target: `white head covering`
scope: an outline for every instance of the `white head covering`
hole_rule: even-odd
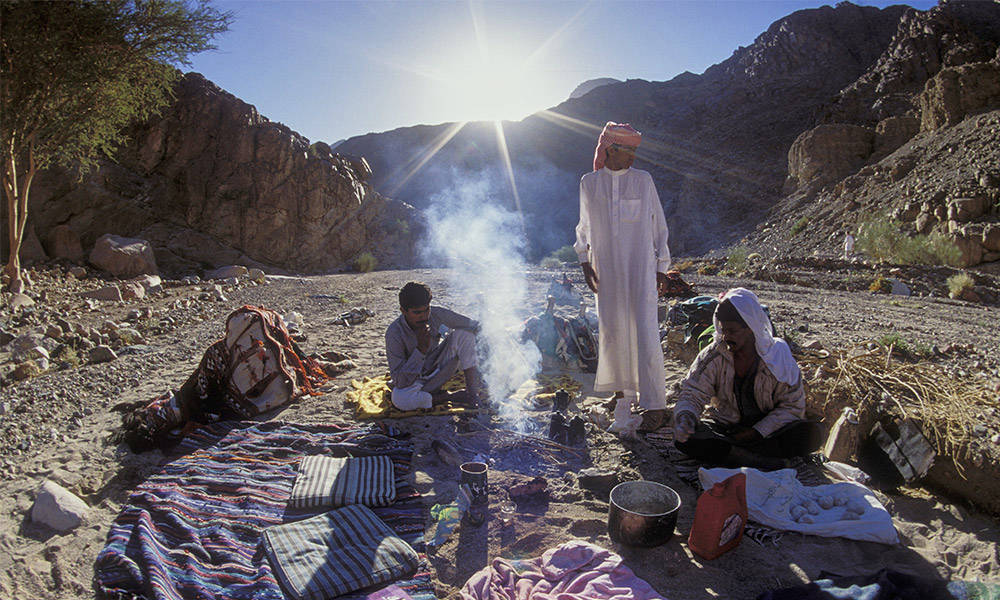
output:
[[[795,385],[800,379],[800,370],[787,343],[782,338],[774,338],[771,333],[771,322],[754,293],[744,288],[733,288],[727,292],[720,301],[729,300],[754,334],[756,352],[779,381],[788,385]],[[721,323],[714,315],[713,320],[715,325],[714,340],[718,343],[722,342]]]

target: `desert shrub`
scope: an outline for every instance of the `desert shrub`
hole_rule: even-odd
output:
[[[56,349],[52,357],[56,361],[66,363],[69,367],[74,368],[78,367],[80,363],[80,359],[78,354],[74,348],[68,344],[64,344]]]
[[[913,357],[930,357],[933,353],[931,346],[920,342],[910,342],[897,332],[891,332],[875,340],[878,344],[886,348],[890,348],[905,355]]]
[[[353,266],[354,266],[355,271],[365,273],[373,271],[377,265],[377,259],[369,252],[364,252],[355,258]]]
[[[672,266],[673,269],[681,272],[685,272],[690,269],[694,266],[694,261],[686,259],[677,263]]]
[[[794,236],[803,231],[808,224],[809,220],[809,217],[803,216],[795,222],[790,230],[790,236]]]
[[[961,296],[964,291],[973,287],[974,283],[973,277],[966,273],[958,273],[947,278],[946,283],[949,290],[949,296],[952,298],[957,298]]]
[[[696,272],[700,275],[714,275],[718,272],[719,268],[718,266],[712,263],[707,263],[700,266]]]
[[[889,293],[892,288],[891,284],[883,275],[879,274],[872,282],[869,287],[869,292],[880,293]]]
[[[540,265],[542,268],[551,269],[555,269],[561,267],[563,263],[557,258],[553,256],[549,256],[541,259]]]
[[[550,257],[562,262],[575,263],[579,261],[577,254],[572,245],[565,245],[551,253]]]
[[[904,264],[941,264],[957,266],[961,259],[961,251],[948,237],[936,232],[927,235],[921,234],[909,236],[902,231],[902,224],[895,219],[874,215],[868,217],[861,225],[856,244],[861,252],[876,260]]]
[[[747,267],[747,258],[749,254],[749,249],[743,246],[740,246],[732,249],[727,257],[725,268],[728,271],[736,273],[742,272]]]

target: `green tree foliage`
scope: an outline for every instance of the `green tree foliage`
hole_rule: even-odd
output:
[[[20,265],[18,256],[25,226],[31,182],[37,171],[54,164],[85,170],[93,165],[101,154],[109,156],[122,141],[124,128],[159,113],[171,101],[173,85],[180,74],[173,65],[189,65],[189,56],[213,47],[210,40],[227,29],[232,15],[215,10],[204,0],[62,0],[58,1],[0,0],[0,145],[2,149],[2,183],[7,200],[10,255],[5,271],[14,290],[20,288]]]

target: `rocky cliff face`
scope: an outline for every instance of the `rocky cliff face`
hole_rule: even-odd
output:
[[[799,135],[788,152],[788,196],[776,206],[774,223],[763,224],[747,241],[756,248],[801,253],[822,249],[834,251],[845,230],[856,230],[867,222],[896,220],[902,235],[935,234],[949,241],[960,250],[957,265],[969,267],[987,263],[1000,269],[1000,106],[1000,4],[993,2],[949,2],[926,12],[908,11],[900,21],[894,38],[869,71],[848,86],[818,115],[819,124]]]
[[[341,268],[361,252],[372,252],[382,264],[409,264],[415,230],[410,229],[413,209],[376,193],[367,180],[372,173],[363,161],[331,153],[324,143],[313,144],[295,132],[258,114],[255,108],[220,89],[198,74],[186,74],[178,84],[176,102],[161,117],[134,129],[131,144],[119,151],[117,163],[107,162],[80,181],[60,171],[41,174],[32,190],[30,214],[35,232],[51,255],[69,257],[62,248],[74,248],[73,235],[88,249],[104,232],[148,239],[153,243],[160,267],[170,273],[234,263],[271,265],[294,271],[331,271]]]

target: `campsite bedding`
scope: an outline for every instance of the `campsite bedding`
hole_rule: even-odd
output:
[[[860,483],[848,482],[806,487],[796,479],[796,470],[788,469],[766,472],[744,467],[739,469],[714,468],[698,470],[702,488],[707,489],[741,471],[747,475],[746,490],[747,506],[750,520],[781,530],[793,531],[825,537],[835,537],[892,544],[900,543],[890,515],[871,491]],[[842,496],[846,502],[832,507],[809,510],[809,520],[795,520],[793,511],[804,502],[821,500],[832,496]],[[861,513],[850,510],[856,505],[861,509]]]
[[[294,509],[315,508],[332,508],[356,504],[362,504],[369,507],[390,505],[395,499],[395,483],[392,463],[388,456],[349,457],[307,456],[301,460],[289,502],[289,507]]]
[[[99,553],[95,566],[95,586],[101,597],[176,600],[186,598],[281,600],[285,597],[260,544],[263,529],[325,512],[324,508],[291,516],[286,510],[298,464],[304,455],[386,455],[392,460],[396,483],[396,500],[391,506],[376,508],[372,511],[402,539],[423,552],[424,515],[419,496],[408,481],[412,449],[381,433],[385,431],[374,424],[347,429],[335,426],[292,425],[274,422],[218,422],[195,431],[179,445],[180,456],[169,458],[160,471],[139,484],[112,525],[105,548]],[[424,559],[416,574],[396,583],[416,600],[433,599],[433,589]]]
[[[322,600],[336,597],[366,587],[393,581],[415,570],[419,563],[419,558],[412,548],[398,536],[367,507],[355,504],[307,519],[270,527],[263,532],[263,545],[282,587],[292,600]]]
[[[389,374],[379,376],[365,378],[351,381],[352,390],[347,392],[348,399],[356,405],[355,416],[358,420],[393,418],[403,418],[417,416],[446,415],[473,412],[477,409],[468,405],[455,403],[448,401],[437,403],[429,409],[418,409],[407,411],[400,410],[391,403],[391,383]],[[464,377],[460,371],[441,388],[446,391],[454,391],[465,388]]]
[[[636,576],[622,561],[621,557],[608,550],[581,540],[572,540],[545,552],[539,558],[519,560],[495,558],[491,565],[474,574],[461,590],[462,600],[547,600],[555,598],[563,600],[651,600],[664,598],[644,580]]]

